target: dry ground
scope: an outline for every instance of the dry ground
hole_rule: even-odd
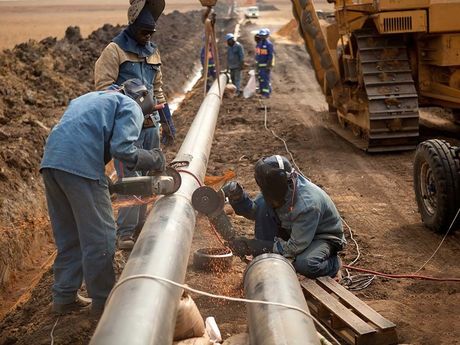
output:
[[[326,107],[310,66],[308,56],[302,46],[275,41],[277,64],[273,72],[273,96],[271,100],[271,111],[267,113],[268,126],[284,137],[300,169],[330,194],[344,218],[354,231],[363,256],[357,265],[390,273],[408,273],[416,271],[432,253],[441,240],[441,236],[428,231],[420,222],[413,195],[412,174],[413,152],[392,154],[366,155],[327,129]],[[460,344],[460,322],[458,310],[460,306],[460,287],[458,283],[441,283],[422,281],[377,279],[371,286],[356,294],[396,324],[401,343],[431,345],[446,344]],[[257,110],[255,99],[225,99],[221,110],[207,173],[217,175],[230,168],[236,171],[238,179],[252,196],[258,192],[253,178],[253,166],[259,157],[271,154],[286,154],[283,144],[275,139],[264,127],[264,113]],[[1,325],[0,341],[15,331],[16,340],[9,343],[28,344],[27,339],[40,339],[40,343],[49,343],[48,334],[55,320],[48,314],[50,275],[46,275],[32,293],[32,299],[10,315]],[[203,316],[215,316],[224,337],[244,331],[246,327],[244,306],[225,303],[216,303],[205,298],[194,296]],[[186,283],[206,290],[240,296],[242,274],[245,264],[237,259],[233,270],[227,274],[214,275],[197,272],[189,265]],[[448,238],[438,254],[420,273],[441,277],[460,276],[459,258],[460,239],[458,234]],[[287,2],[273,1],[282,11],[264,12],[256,23],[243,26],[243,41],[249,55],[252,50],[252,32],[260,26],[268,26],[273,32],[291,18]],[[84,344],[94,327],[77,316],[73,315],[59,321],[56,331],[60,344]],[[167,156],[173,156],[202,100],[201,88],[191,93],[176,114],[179,131],[178,144]],[[206,219],[199,217],[192,250],[207,245],[213,241]],[[238,233],[251,235],[253,225],[240,217],[231,216]],[[344,262],[350,262],[357,252],[351,242],[343,253]]]

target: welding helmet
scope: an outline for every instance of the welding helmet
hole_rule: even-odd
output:
[[[255,166],[255,180],[260,189],[267,204],[273,208],[281,207],[285,203],[285,199],[293,173],[292,167],[289,161],[286,157],[278,155],[272,155],[274,156],[264,157],[258,161]]]
[[[144,115],[152,114],[155,104],[152,93],[148,91],[146,87],[141,81],[140,79],[135,78],[129,79],[122,83],[121,88],[121,92],[128,96],[137,102],[141,108]]]

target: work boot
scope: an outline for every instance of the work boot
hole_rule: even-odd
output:
[[[63,315],[76,311],[80,311],[83,309],[87,308],[91,303],[89,303],[79,299],[77,299],[73,302],[65,304],[59,303],[53,303],[52,310],[54,314],[59,315]]]
[[[92,304],[84,308],[85,310],[85,311],[90,318],[95,320],[99,320],[104,310],[104,304],[93,304],[92,302]]]
[[[133,246],[134,248],[134,242],[135,244],[133,237],[130,235],[123,235],[125,236],[120,236],[118,240],[118,249],[123,250],[132,250]]]

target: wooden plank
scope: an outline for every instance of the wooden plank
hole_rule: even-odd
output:
[[[344,288],[330,277],[321,277],[316,280],[322,285],[331,291],[339,297],[344,304],[355,309],[357,313],[365,319],[371,322],[383,330],[391,329],[396,327],[396,325],[390,321],[385,318],[365,303],[359,299],[352,293]]]
[[[306,279],[300,282],[301,286],[312,296],[321,302],[332,314],[336,315],[343,320],[346,325],[356,332],[358,336],[371,335],[377,331],[361,319],[328,293],[324,290],[313,280]]]

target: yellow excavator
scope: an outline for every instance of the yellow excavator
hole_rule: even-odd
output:
[[[336,112],[339,124],[338,132],[361,148],[369,152],[393,151],[414,149],[418,143],[419,129],[419,106],[439,106],[452,109],[456,121],[460,121],[460,21],[458,17],[460,10],[460,0],[327,0],[334,3],[335,9],[332,19],[326,20],[318,18],[313,0],[292,0],[293,12],[299,25],[299,30],[309,54],[318,81],[328,102],[330,111]]]

